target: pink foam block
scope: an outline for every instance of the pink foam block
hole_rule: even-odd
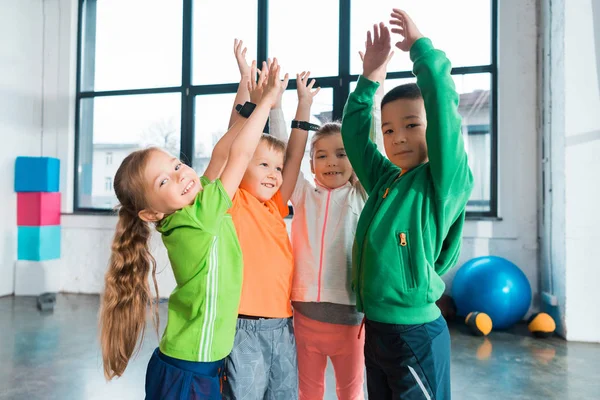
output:
[[[60,225],[60,214],[61,198],[59,192],[22,192],[17,194],[17,226],[37,226]]]

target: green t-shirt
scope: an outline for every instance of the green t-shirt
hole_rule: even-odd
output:
[[[210,181],[205,177],[201,177],[203,188],[198,194],[194,203],[166,217],[157,229],[161,234],[166,247],[177,285],[170,296],[168,304],[168,322],[160,343],[160,350],[168,356],[188,361],[205,362],[221,360],[229,354],[233,346],[234,337],[242,284],[243,265],[241,251],[231,216],[227,212],[232,203],[220,180]]]

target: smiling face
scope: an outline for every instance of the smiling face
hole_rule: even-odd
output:
[[[198,176],[194,170],[188,166],[184,164],[178,159],[160,150],[154,150],[148,156],[144,172],[145,188],[145,195],[147,204],[147,208],[139,212],[139,217],[147,221],[157,221],[161,219],[165,216],[193,203],[198,193],[202,188]]]
[[[271,199],[276,193],[282,185],[282,172],[284,164],[284,153],[281,149],[273,147],[265,140],[261,140],[241,182],[240,188],[246,190],[260,201],[265,202]]]
[[[320,137],[313,142],[311,157],[311,170],[315,175],[316,180],[322,185],[330,189],[335,189],[346,184],[352,175],[353,170],[345,151],[342,138],[341,133],[333,133]]]
[[[424,103],[422,98],[412,99],[404,98],[400,98],[387,103],[382,107],[381,116],[384,145],[387,157],[397,166],[401,168],[403,173],[423,163],[428,161],[426,134],[427,120],[426,120]]]

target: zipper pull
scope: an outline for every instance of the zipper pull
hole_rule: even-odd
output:
[[[389,186],[388,189],[387,187],[383,196],[384,200],[386,198],[389,192]]]
[[[399,234],[400,240],[400,245],[404,247],[405,246],[407,245],[406,236],[406,234],[405,233],[401,233]]]

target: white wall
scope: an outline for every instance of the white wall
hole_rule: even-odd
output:
[[[598,175],[600,166],[600,0],[579,0],[568,2],[565,11],[564,61],[565,77],[565,137],[566,225],[565,237],[566,247],[566,333],[569,340],[600,342],[600,310],[597,306],[597,286],[600,281],[600,201],[600,179]]]
[[[539,145],[541,158],[539,200],[541,211],[539,217],[539,229],[541,241],[540,261],[541,291],[543,295],[541,309],[551,315],[556,321],[557,331],[561,336],[566,337],[566,330],[564,316],[566,297],[566,249],[564,232],[565,220],[565,164],[564,150],[565,146],[564,83],[564,0],[558,0],[551,3],[542,1],[540,9],[540,27],[539,54],[540,58],[539,73],[540,124]]]
[[[62,204],[63,212],[71,212],[73,201],[75,123],[75,103],[77,68],[77,42],[78,0],[39,0],[35,2],[44,4],[45,23],[44,21],[45,37],[44,80],[44,120],[43,155],[61,159],[60,189],[62,193]]]
[[[0,63],[0,120],[2,124],[2,146],[0,146],[0,168],[3,172],[0,176],[0,248],[0,296],[13,293],[14,271],[17,247],[16,204],[16,195],[14,191],[14,164],[17,156],[37,156],[41,155],[42,77],[42,6],[40,1],[28,0],[18,1],[0,0],[0,36],[2,40],[2,47]]]
[[[541,81],[542,85],[541,120],[543,147],[547,159],[544,165],[544,196],[542,200],[544,215],[541,225],[543,263],[541,268],[543,290],[555,296],[558,303],[554,306],[545,303],[543,309],[555,316],[560,334],[570,340],[600,342],[600,310],[596,305],[597,284],[600,280],[600,272],[598,268],[600,231],[600,211],[598,204],[600,189],[596,175],[600,167],[600,70],[600,0],[557,0],[550,5],[544,4],[541,11],[543,29],[541,39]]]
[[[111,243],[113,239],[117,218],[113,216],[72,216],[63,217],[63,235],[62,252],[63,256],[62,285],[61,290],[66,292],[81,293],[100,293],[103,287],[104,274],[109,261]],[[154,234],[150,245],[157,264],[157,279],[159,287],[159,295],[166,298],[175,287],[175,280],[169,265],[167,254],[158,234]]]

